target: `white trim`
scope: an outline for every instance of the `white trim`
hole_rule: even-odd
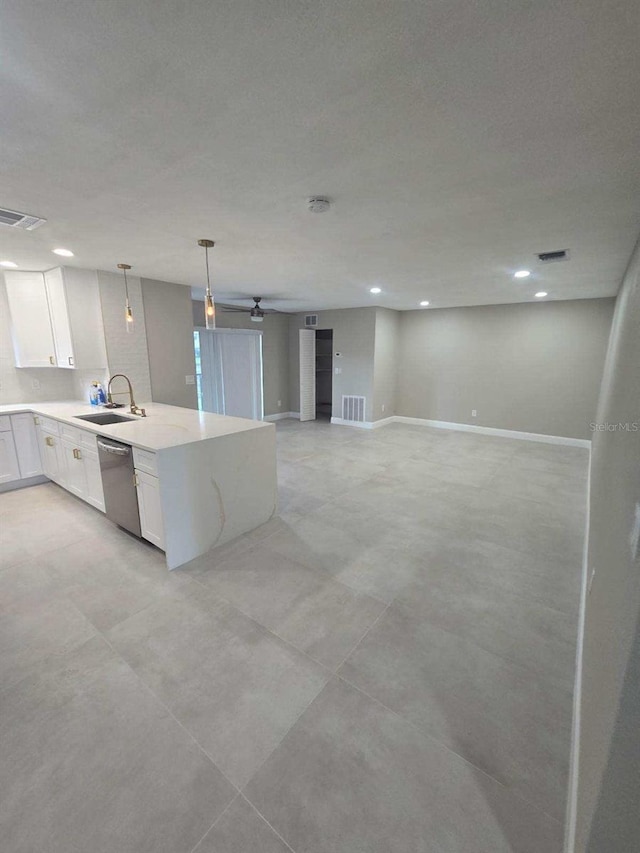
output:
[[[289,412],[282,412],[278,413],[263,416],[263,420],[273,422],[285,419],[295,418],[299,418],[299,413]]]
[[[564,853],[575,853],[580,750],[582,674],[587,592],[588,592],[588,556],[590,513],[591,464],[590,457],[587,487],[587,505],[585,534],[583,548],[582,579],[577,644],[575,679],[573,699],[573,716],[568,791],[566,811],[564,849]]]
[[[376,429],[380,427],[383,427],[392,423],[396,422],[397,419],[396,416],[391,416],[372,422],[371,423],[371,428]]]
[[[466,424],[440,421],[401,416],[394,416],[392,420],[401,423],[426,426],[433,428],[455,430],[522,440],[526,440],[552,444],[573,446],[591,448],[591,441],[587,439],[533,433]]]
[[[341,418],[331,417],[331,425],[340,425],[360,428],[363,429],[374,429],[374,422],[358,421],[347,420]]]

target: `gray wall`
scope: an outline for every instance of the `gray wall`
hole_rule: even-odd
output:
[[[261,324],[252,323],[248,312],[225,312],[222,305],[217,306],[216,321],[219,328],[236,328],[262,331],[263,341],[264,402],[265,416],[289,411],[289,334],[288,330],[289,314],[267,314]],[[194,300],[192,304],[194,326],[204,326],[204,309],[202,300]]]
[[[594,419],[613,309],[613,300],[608,298],[414,311],[401,313],[397,413],[406,416],[569,437],[590,438],[589,423]],[[477,418],[471,416],[471,409],[477,409]]]
[[[182,285],[143,278],[141,282],[147,341],[152,399],[156,402],[189,408],[197,408],[197,394],[195,385],[187,385],[186,377],[195,375],[195,364],[193,340],[193,327],[190,289]]]
[[[373,398],[372,420],[379,420],[396,414],[397,381],[401,315],[398,311],[381,308],[377,308],[375,323]]]
[[[332,412],[333,417],[341,417],[342,395],[366,396],[366,420],[372,420],[373,408],[374,347],[376,314],[376,308],[358,308],[311,312],[318,314],[318,329],[333,329],[334,373],[333,377]],[[290,343],[289,349],[290,383],[290,406],[292,411],[299,412],[299,330],[304,327],[304,318],[309,311],[302,314],[291,315],[289,321]],[[335,375],[335,368],[341,368],[341,374]],[[335,353],[341,353],[341,357],[335,357]]]
[[[640,735],[640,693],[637,680],[638,661],[632,655],[635,642],[636,658],[639,653],[638,622],[640,611],[640,560],[631,553],[635,514],[640,511],[640,430],[635,432],[615,431],[594,432],[592,447],[587,577],[594,579],[586,599],[580,705],[579,777],[575,853],[619,853],[640,849],[638,818],[639,775],[638,742]],[[598,423],[640,423],[640,243],[636,250],[617,300],[597,415]]]

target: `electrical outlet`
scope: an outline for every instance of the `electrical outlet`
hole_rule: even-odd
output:
[[[385,410],[385,404],[382,404],[381,409],[381,410],[384,414]]]
[[[477,411],[476,409],[472,409],[471,413],[472,417],[477,417]]]
[[[40,388],[40,382],[39,380],[35,378],[31,380],[31,388],[34,390],[39,390]]]
[[[195,385],[195,376],[193,375],[186,375],[185,378],[186,385]]]
[[[342,373],[342,368],[338,367],[336,367],[335,370],[335,374],[338,375]]]
[[[277,403],[278,408],[281,408],[282,404],[282,401],[280,400],[278,400]]]

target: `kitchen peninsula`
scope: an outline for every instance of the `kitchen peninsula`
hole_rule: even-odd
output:
[[[0,406],[0,436],[3,440],[4,488],[38,482],[45,476],[104,512],[105,506],[97,447],[98,436],[133,447],[133,458],[143,536],[165,551],[168,569],[172,569],[266,522],[276,511],[276,474],[275,429],[273,424],[155,403],[145,404],[146,418],[131,415],[126,408],[116,410],[127,420],[110,424],[96,424],[83,418],[109,411],[81,402],[68,401]]]

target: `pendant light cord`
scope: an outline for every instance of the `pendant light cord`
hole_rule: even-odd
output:
[[[128,285],[126,269],[123,269],[124,277],[125,288],[125,292],[127,304],[129,303]]]
[[[208,246],[205,246],[205,258],[206,264],[207,286],[207,295],[211,296],[210,279],[209,269],[208,254]]]

